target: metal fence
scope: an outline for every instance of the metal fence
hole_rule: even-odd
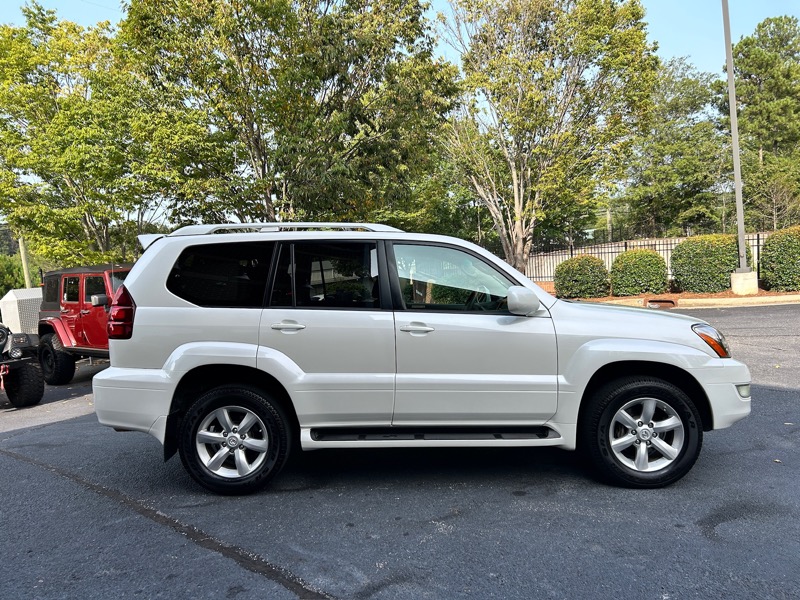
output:
[[[670,266],[672,251],[678,244],[686,239],[682,238],[665,238],[634,240],[615,242],[593,245],[566,247],[533,254],[529,257],[526,273],[533,281],[552,281],[558,264],[577,255],[586,254],[598,257],[604,261],[606,268],[610,269],[615,258],[620,254],[628,250],[639,249],[651,249],[659,253],[665,260],[668,270],[668,277],[673,278]],[[771,233],[761,233],[745,234],[745,240],[752,252],[753,265],[758,269],[758,275],[760,280],[760,254],[765,240]]]

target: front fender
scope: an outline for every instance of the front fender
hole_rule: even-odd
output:
[[[646,362],[655,365],[668,365],[689,373],[699,369],[715,369],[723,367],[723,362],[698,349],[679,344],[649,340],[623,339],[600,339],[587,342],[561,364],[559,379],[559,397],[558,410],[552,421],[559,423],[577,423],[580,404],[591,378],[601,369],[615,363],[636,362]]]

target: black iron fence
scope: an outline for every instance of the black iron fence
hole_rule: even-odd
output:
[[[667,238],[632,240],[592,245],[579,246],[575,245],[551,249],[550,251],[534,253],[529,258],[526,273],[533,281],[550,281],[554,279],[555,270],[558,264],[577,255],[586,254],[602,258],[609,271],[615,258],[620,254],[628,250],[639,249],[648,249],[655,250],[665,259],[668,270],[668,277],[672,277],[670,266],[672,252],[675,247],[686,238]],[[771,233],[761,233],[745,234],[745,240],[752,252],[753,265],[758,271],[758,275],[760,280],[760,254],[765,240]]]

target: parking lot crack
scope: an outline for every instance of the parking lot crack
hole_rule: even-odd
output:
[[[191,541],[199,547],[215,552],[233,561],[244,569],[264,577],[280,585],[300,598],[312,600],[331,600],[335,597],[315,588],[300,578],[282,567],[272,564],[261,557],[243,548],[226,543],[193,526],[173,518],[139,500],[132,498],[121,492],[93,482],[65,469],[4,449],[0,449],[0,454],[19,461],[38,467],[79,485],[91,491],[126,507],[159,525],[167,527]]]

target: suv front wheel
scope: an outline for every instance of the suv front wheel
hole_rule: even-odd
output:
[[[182,421],[179,431],[179,451],[184,466],[194,480],[211,491],[223,494],[247,494],[262,488],[279,472],[289,458],[290,434],[287,420],[280,405],[262,391],[244,387],[223,386],[208,391],[193,404]]]
[[[582,423],[580,433],[592,462],[601,477],[619,485],[636,488],[654,488],[669,485],[684,476],[693,466],[701,450],[703,430],[699,413],[690,398],[677,386],[657,378],[641,376],[622,378],[607,384],[594,395]]]
[[[45,382],[51,385],[62,385],[70,382],[74,376],[75,372],[75,357],[64,350],[60,340],[55,334],[46,334],[41,337],[39,348],[39,358]]]

